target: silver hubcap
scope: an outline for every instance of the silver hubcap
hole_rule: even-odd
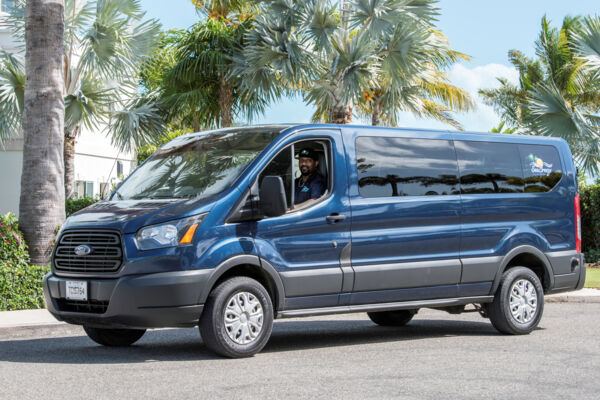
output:
[[[535,317],[537,309],[537,293],[533,284],[529,281],[525,279],[521,279],[514,283],[511,288],[509,301],[510,305],[510,309],[513,317],[517,322],[524,324],[530,322]]]
[[[233,295],[228,301],[224,316],[225,327],[229,336],[235,343],[244,345],[252,342],[257,339],[262,329],[264,316],[263,309],[256,296],[248,292],[240,292]]]

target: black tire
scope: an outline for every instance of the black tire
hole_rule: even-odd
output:
[[[219,355],[232,358],[250,357],[262,350],[270,338],[274,316],[273,306],[267,290],[256,280],[246,277],[234,277],[223,282],[212,291],[207,300],[201,317],[199,326],[201,337],[208,348]],[[244,292],[250,295],[247,307],[253,307],[257,314],[260,312],[256,302],[260,304],[262,311],[262,325],[260,329],[256,328],[256,321],[250,322],[248,316],[253,314],[249,312],[242,312],[246,317],[237,317],[231,312],[236,300],[233,296],[243,296]],[[244,333],[243,328],[228,328],[225,323],[226,313],[233,320],[237,319],[241,322],[240,326],[245,324],[247,336]],[[246,343],[239,343],[255,332],[259,332]],[[241,318],[245,318],[246,323]]]
[[[381,326],[393,326],[397,327],[404,326],[410,322],[418,310],[395,310],[393,311],[371,312],[367,313],[368,317],[375,323]]]
[[[87,326],[83,326],[84,330],[91,340],[99,344],[106,346],[119,347],[128,346],[139,340],[147,330],[139,329],[116,329],[96,328]]]
[[[539,278],[532,270],[524,267],[514,267],[504,272],[492,303],[487,307],[489,317],[494,327],[499,331],[503,333],[516,335],[527,334],[534,330],[538,325],[543,313],[544,299],[543,288]],[[520,287],[515,285],[522,282],[529,286]],[[522,289],[529,293],[527,296],[521,296]],[[513,307],[511,310],[511,299],[513,299]],[[535,295],[530,290],[535,290]],[[530,309],[535,305],[535,310]],[[521,311],[525,308],[528,312]]]

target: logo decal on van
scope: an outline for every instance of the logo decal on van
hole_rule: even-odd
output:
[[[534,161],[530,162],[531,172],[532,174],[539,175],[550,175],[552,171],[552,168],[553,164],[545,163],[542,159],[538,157],[534,157],[535,159]]]

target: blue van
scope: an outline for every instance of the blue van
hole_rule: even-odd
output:
[[[460,314],[470,303],[503,334],[528,334],[540,323],[545,294],[582,288],[585,277],[576,171],[567,142],[560,139],[510,135],[335,125],[288,125],[222,129],[180,136],[159,149],[112,193],[109,200],[92,205],[68,218],[55,243],[51,272],[43,279],[48,310],[59,320],[82,325],[89,337],[101,345],[124,346],[136,342],[148,328],[198,326],[206,347],[227,357],[248,357],[260,351],[269,339],[274,318],[366,311],[374,323],[387,326],[405,326],[423,306]]]

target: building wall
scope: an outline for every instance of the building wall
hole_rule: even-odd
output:
[[[22,143],[18,146],[7,145],[4,151],[0,151],[0,176],[2,177],[0,181],[0,214],[4,214],[8,212],[12,212],[17,215],[19,206],[21,173],[23,160],[22,151]]]

